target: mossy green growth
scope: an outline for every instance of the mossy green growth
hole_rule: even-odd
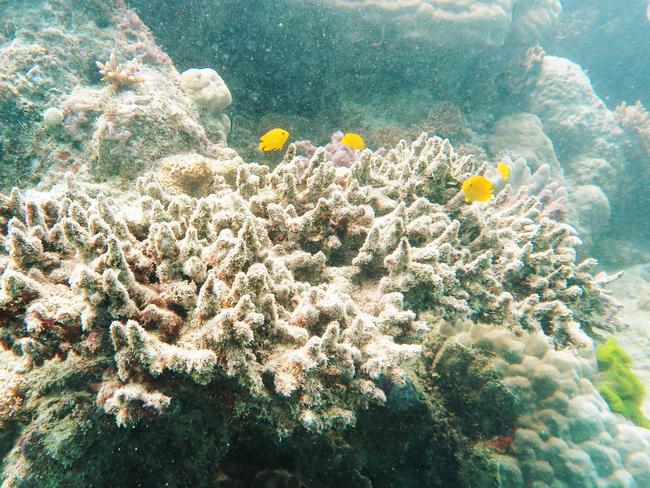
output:
[[[631,371],[630,367],[632,362],[631,358],[614,337],[610,337],[607,341],[596,348],[596,356],[600,373],[597,384],[598,390],[613,411],[621,414],[639,426],[650,429],[650,421],[643,414],[640,409],[646,394],[644,386],[638,377]]]

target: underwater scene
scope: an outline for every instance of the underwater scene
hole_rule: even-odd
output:
[[[650,111],[650,2],[641,0],[0,0],[0,488],[328,488],[650,488]]]

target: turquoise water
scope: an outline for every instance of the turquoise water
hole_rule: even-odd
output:
[[[0,0],[0,478],[2,487],[625,487],[650,488],[650,332],[650,261],[648,213],[650,182],[649,6],[645,0],[308,0],[245,1],[239,0]]]

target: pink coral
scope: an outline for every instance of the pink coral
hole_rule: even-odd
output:
[[[324,147],[327,161],[331,162],[338,167],[349,167],[357,160],[357,153],[351,148],[345,145],[340,142],[343,136],[343,132],[339,131],[332,134],[331,141]],[[295,143],[298,155],[303,155],[307,157],[312,157],[317,148],[308,140],[302,140]]]

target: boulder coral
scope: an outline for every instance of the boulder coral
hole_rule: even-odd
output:
[[[451,379],[457,379],[469,363],[473,377],[487,378],[474,388],[492,407],[465,401],[462,406],[479,415],[485,411],[490,418],[476,421],[471,425],[476,429],[500,434],[485,443],[496,452],[495,459],[501,487],[554,486],[562,487],[599,486],[610,488],[618,486],[646,486],[650,481],[650,431],[640,427],[611,411],[595,385],[598,371],[593,351],[583,354],[574,354],[566,350],[554,350],[538,335],[523,334],[516,337],[511,331],[482,324],[465,324],[452,328],[443,324],[438,330],[444,338],[437,350],[435,361],[444,364],[444,382],[451,388]],[[464,394],[463,399],[475,399],[470,393]],[[626,381],[624,388],[632,389]],[[602,354],[597,352],[599,364]]]
[[[422,38],[444,45],[460,45],[489,46],[503,44],[510,35],[526,41],[540,37],[556,24],[561,11],[561,3],[556,0],[483,0],[472,2],[460,0],[429,0],[407,1],[375,0],[327,0],[325,3],[338,8],[349,10],[354,9],[360,11],[363,16],[377,21],[396,25],[399,29],[403,29],[409,38]]]

